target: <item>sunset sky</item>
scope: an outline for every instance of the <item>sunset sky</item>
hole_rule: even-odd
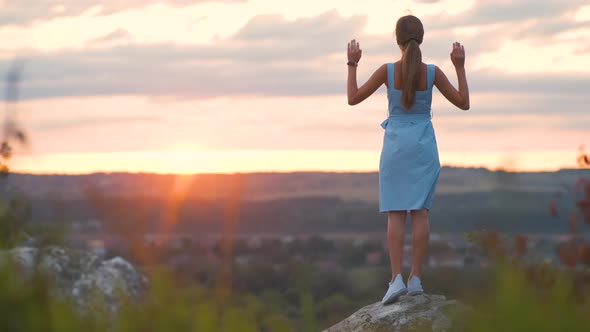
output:
[[[400,54],[392,34],[395,21],[408,10],[422,19],[426,32],[422,48],[424,61],[437,64],[453,82],[457,81],[448,55],[454,41],[464,42],[467,54],[467,75],[471,93],[471,111],[465,112],[455,109],[436,91],[433,106],[435,128],[443,165],[499,167],[520,170],[549,170],[574,166],[579,145],[590,145],[590,6],[588,0],[460,0],[370,1],[195,0],[0,0],[0,72],[5,73],[17,58],[23,66],[18,119],[31,138],[31,146],[19,149],[11,165],[18,171],[35,172],[83,173],[97,171],[118,171],[178,173],[318,170],[323,171],[377,171],[383,133],[380,124],[388,112],[384,87],[362,105],[351,107],[346,104],[346,44],[352,37],[360,41],[363,54],[358,74],[361,85],[381,63],[396,61]]]

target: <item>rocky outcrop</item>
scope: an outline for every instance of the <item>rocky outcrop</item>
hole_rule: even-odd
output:
[[[323,332],[411,332],[420,331],[447,332],[465,331],[465,316],[471,312],[470,308],[457,301],[449,300],[440,295],[424,295],[415,296],[403,296],[395,303],[384,306],[379,302],[362,308],[341,322],[331,327]]]
[[[37,268],[55,284],[56,295],[73,301],[74,305],[82,311],[90,309],[96,310],[95,306],[103,304],[102,308],[113,313],[119,309],[122,303],[122,298],[138,299],[147,288],[148,279],[138,272],[132,264],[119,257],[108,260],[104,260],[97,255],[87,252],[57,247],[49,247],[41,249],[29,247],[19,247],[5,252],[0,251],[0,264],[4,264],[8,261],[14,262],[25,278],[30,277]]]

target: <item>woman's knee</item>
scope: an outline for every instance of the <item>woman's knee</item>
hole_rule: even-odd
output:
[[[407,212],[405,211],[389,211],[388,214],[388,222],[393,223],[405,223]]]
[[[413,210],[410,212],[412,218],[427,219],[429,214],[429,210],[427,209],[421,209],[417,210]]]

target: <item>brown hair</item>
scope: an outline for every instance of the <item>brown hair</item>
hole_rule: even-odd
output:
[[[395,32],[396,34],[397,44],[401,46],[404,51],[402,59],[402,72],[403,76],[402,85],[402,104],[407,109],[411,108],[415,102],[415,93],[418,87],[421,72],[422,54],[419,46],[422,42],[424,34],[422,22],[416,17],[412,15],[402,16],[397,22]]]

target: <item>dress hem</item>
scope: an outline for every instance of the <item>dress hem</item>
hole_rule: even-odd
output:
[[[379,209],[379,213],[397,212],[406,211],[406,212],[411,211],[421,210],[425,209],[430,211],[431,209],[431,207],[422,207],[420,208],[401,209]]]

